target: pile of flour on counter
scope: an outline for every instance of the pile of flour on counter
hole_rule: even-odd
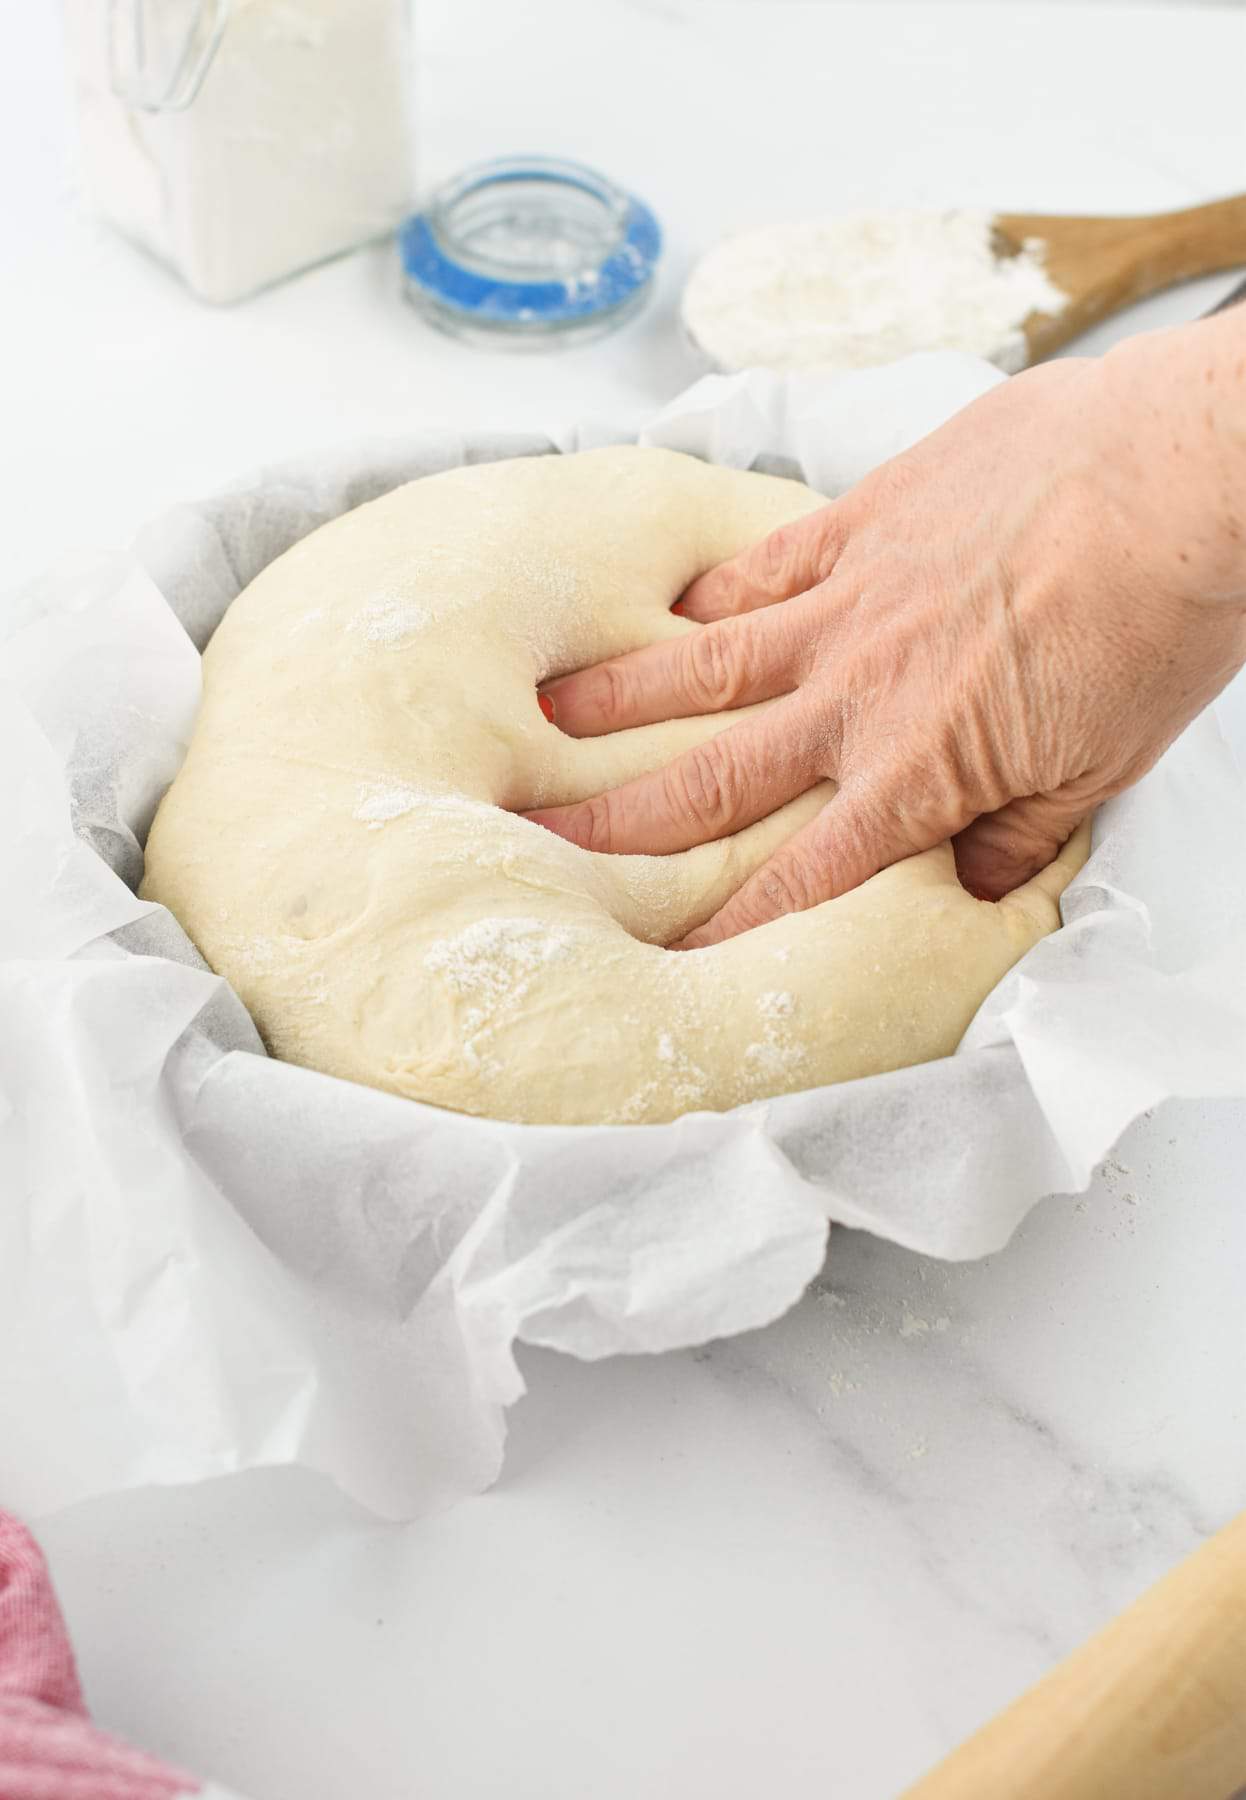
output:
[[[1018,255],[997,255],[991,214],[976,212],[857,212],[772,226],[730,238],[707,253],[693,271],[683,295],[683,320],[696,343],[721,369],[810,367],[853,369],[880,364],[923,349],[956,349],[978,354],[1012,374],[1028,360],[1022,322],[1033,312],[1060,313],[1068,298],[1044,272],[1041,243],[1028,243]]]

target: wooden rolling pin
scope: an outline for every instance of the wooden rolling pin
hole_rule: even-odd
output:
[[[902,1800],[1230,1800],[1246,1787],[1246,1519],[1246,1513],[1200,1548],[1102,1631],[903,1795]]]
[[[1237,196],[1170,213],[1117,217],[999,214],[994,219],[996,248],[1001,255],[1017,254],[1027,242],[1038,240],[1047,275],[1070,298],[1058,314],[1033,313],[1022,323],[1031,363],[1047,356],[1105,317],[1174,283],[1246,264],[1246,196]]]

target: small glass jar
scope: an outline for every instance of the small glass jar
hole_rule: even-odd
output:
[[[407,295],[431,323],[457,337],[492,347],[541,349],[596,338],[616,328],[645,304],[661,249],[661,231],[650,208],[597,173],[570,161],[518,156],[474,166],[444,184],[402,228],[400,243]]]
[[[174,268],[195,293],[210,301],[229,302],[394,229],[411,205],[409,24],[406,0],[182,0],[66,0],[68,38],[78,106],[83,184],[96,209],[127,235]]]

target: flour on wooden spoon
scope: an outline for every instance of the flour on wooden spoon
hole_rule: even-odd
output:
[[[1010,373],[1024,367],[1028,357],[1022,322],[1033,312],[1060,313],[1068,298],[1045,273],[1040,242],[1027,243],[1018,254],[999,254],[990,213],[899,211],[854,213],[776,225],[731,238],[708,252],[695,268],[684,292],[683,319],[696,344],[723,370],[750,367],[856,369],[928,349],[957,349],[980,355]]]

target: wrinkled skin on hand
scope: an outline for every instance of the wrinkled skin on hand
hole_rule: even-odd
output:
[[[765,708],[654,773],[582,803],[532,812],[536,821],[597,852],[667,854],[738,830],[828,777],[837,795],[681,947],[700,947],[844,893],[892,863],[951,837],[963,885],[983,899],[998,899],[1046,864],[1089,810],[1137,780],[1246,659],[1246,307],[1221,319],[1133,340],[1102,359],[1053,362],[1000,385],[846,494],[695,581],[682,600],[687,634],[546,684],[557,726],[576,737],[768,700]]]

